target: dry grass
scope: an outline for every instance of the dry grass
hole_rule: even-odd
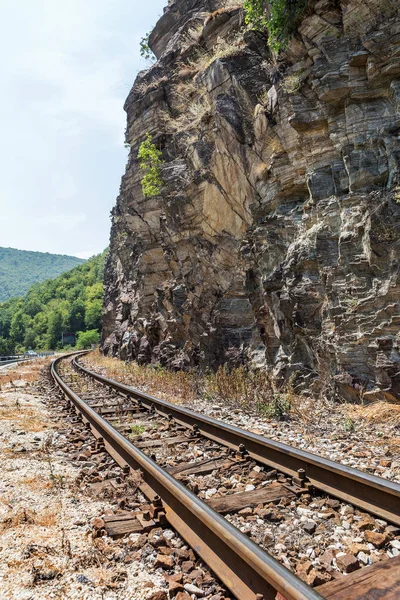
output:
[[[246,47],[242,37],[236,37],[229,40],[221,38],[218,38],[211,52],[204,49],[198,49],[191,60],[188,61],[188,65],[197,75],[203,72],[216,60],[239,55],[243,50]]]
[[[282,88],[286,93],[290,94],[294,94],[299,91],[303,83],[303,79],[301,75],[295,73],[285,76],[281,83]]]
[[[43,358],[41,359],[36,359],[28,363],[22,363],[10,367],[11,371],[0,371],[0,390],[3,387],[9,387],[13,388],[20,387],[24,384],[39,381],[43,367],[49,363],[49,358]]]
[[[191,102],[185,109],[178,118],[171,121],[170,124],[172,130],[177,133],[186,132],[194,128],[197,128],[201,122],[211,116],[212,112],[212,108],[210,99],[208,95],[205,94],[197,100]]]
[[[27,477],[21,480],[20,483],[30,489],[34,491],[39,490],[43,490],[52,488],[54,484],[51,480],[40,476],[34,476],[30,477]]]
[[[141,94],[144,94],[148,92],[156,89],[165,83],[169,81],[166,76],[161,76],[148,80],[150,81],[143,81],[136,85],[135,90]]]
[[[379,401],[369,405],[348,405],[347,411],[352,418],[364,419],[369,423],[390,425],[395,426],[400,425],[400,404],[396,404],[382,401]]]
[[[11,528],[15,528],[21,526],[25,527],[29,525],[32,526],[39,526],[47,528],[55,526],[57,522],[57,515],[53,508],[48,507],[38,512],[22,507],[15,511],[12,511],[10,515],[0,524],[0,531],[4,531]]]
[[[28,432],[38,432],[43,430],[46,426],[46,421],[37,415],[36,410],[25,405],[22,407],[14,404],[12,405],[4,405],[0,407],[0,421],[11,421],[18,427]]]
[[[126,363],[117,359],[103,356],[97,349],[87,357],[90,365],[95,368],[105,369],[107,376],[117,381],[127,384],[176,403],[183,403],[192,402],[197,398],[204,398],[211,401],[221,402],[225,405],[252,410],[267,417],[280,417],[287,413],[303,418],[302,400],[294,392],[293,381],[289,381],[285,388],[278,390],[266,371],[262,370],[251,370],[243,366],[231,369],[221,366],[216,373],[208,372],[200,375],[196,370],[175,372],[159,366],[147,365],[141,366],[134,362]]]
[[[158,366],[147,365],[141,366],[134,362],[126,363],[117,359],[104,357],[97,349],[89,355],[90,365],[106,370],[109,377],[133,387],[142,388],[151,393],[157,393],[165,397],[172,397],[178,402],[192,401],[195,397],[196,385],[196,376],[194,372],[173,372]]]
[[[226,1],[222,2],[222,5],[225,10],[231,9],[232,10],[238,8],[242,8],[243,6],[243,1],[233,0],[224,0]]]

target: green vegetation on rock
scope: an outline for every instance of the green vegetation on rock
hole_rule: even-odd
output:
[[[156,58],[154,54],[149,45],[149,39],[151,32],[150,30],[145,36],[141,38],[140,45],[140,54],[145,60],[149,60],[154,61]]]
[[[54,279],[32,285],[24,297],[11,299],[0,304],[0,355],[23,351],[29,348],[38,350],[61,348],[61,333],[70,332],[77,334],[77,347],[82,348],[98,341],[101,324],[104,264],[107,250],[100,255],[93,257],[83,264],[78,266]]]
[[[9,248],[0,247],[0,302],[16,296],[21,296],[27,292],[31,285],[59,275],[86,261],[76,257],[70,256],[20,250]]]
[[[146,138],[139,147],[138,156],[140,167],[144,172],[144,175],[141,182],[143,195],[145,197],[150,197],[159,195],[164,184],[161,174],[161,168],[163,164],[162,153],[152,141],[151,135],[147,132]]]
[[[268,31],[269,39],[268,43],[271,49],[278,53],[286,47],[297,24],[297,20],[307,6],[307,0],[245,0],[244,4],[245,14],[245,21],[248,26],[256,30],[263,31]]]

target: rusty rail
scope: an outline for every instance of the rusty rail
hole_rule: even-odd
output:
[[[322,600],[322,596],[307,585],[207,505],[138,449],[70,389],[57,372],[57,365],[64,357],[60,357],[52,362],[51,373],[54,380],[85,423],[89,424],[94,435],[104,443],[106,449],[121,467],[128,465],[133,469],[141,469],[145,483],[140,487],[151,502],[160,497],[168,521],[204,561],[238,600],[275,600],[278,591],[288,600]]]
[[[236,450],[242,445],[251,457],[261,463],[278,470],[297,478],[299,470],[304,471],[307,479],[316,489],[343,500],[394,524],[400,525],[400,485],[384,479],[332,461],[314,454],[304,451],[253,433],[159,399],[131,387],[107,378],[85,368],[74,359],[73,364],[78,370],[123,394],[139,401],[145,408],[156,411],[165,416],[170,416],[179,423],[187,427],[197,426],[199,433],[206,437]]]

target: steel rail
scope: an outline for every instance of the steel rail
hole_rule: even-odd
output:
[[[54,380],[86,423],[90,424],[91,429],[96,437],[104,440],[105,447],[119,465],[141,470],[145,482],[141,489],[152,502],[156,496],[161,497],[167,520],[205,562],[238,600],[275,600],[278,591],[288,600],[322,600],[322,596],[306,584],[222,517],[144,454],[114,428],[74,392],[70,389],[57,372],[57,365],[64,357],[60,357],[52,362],[51,373]]]
[[[206,437],[236,450],[243,445],[251,458],[263,464],[283,472],[293,477],[298,477],[298,471],[303,469],[309,482],[317,489],[360,508],[394,524],[400,525],[400,485],[396,483],[310,453],[250,432],[240,428],[206,416],[149,395],[134,388],[107,378],[84,367],[74,359],[73,363],[76,368],[87,375],[125,395],[137,400],[146,408],[172,418],[182,425],[189,427],[196,425],[200,433]]]

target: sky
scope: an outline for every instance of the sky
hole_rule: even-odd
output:
[[[100,252],[109,244],[110,211],[115,202],[128,153],[124,146],[126,119],[123,105],[138,71],[148,66],[139,51],[140,39],[150,30],[161,14],[168,0],[0,0],[1,17],[0,34],[0,246],[78,256],[84,259]]]

